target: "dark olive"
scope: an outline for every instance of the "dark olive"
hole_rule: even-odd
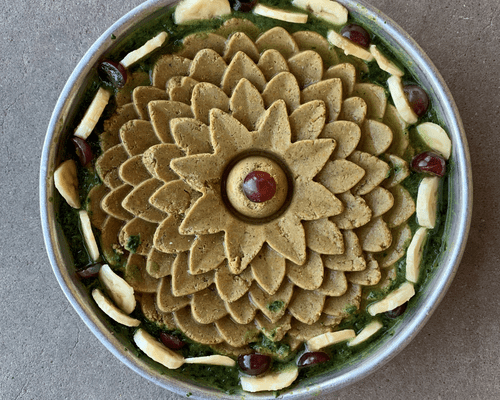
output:
[[[255,353],[251,354],[240,355],[238,358],[238,363],[241,370],[245,373],[253,376],[261,374],[268,370],[271,364],[271,356]]]
[[[160,339],[163,344],[170,349],[175,350],[181,349],[185,346],[185,342],[173,335],[163,332],[160,335]]]
[[[330,359],[329,355],[323,352],[306,352],[299,358],[298,363],[297,362],[298,367],[308,367],[329,361]]]

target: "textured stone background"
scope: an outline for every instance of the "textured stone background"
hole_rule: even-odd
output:
[[[54,106],[66,80],[82,55],[107,27],[138,4],[141,0],[102,1],[19,0],[0,2],[0,178],[0,244],[0,399],[175,399],[180,398],[141,378],[119,362],[92,334],[72,308],[57,284],[45,251],[40,225],[38,191],[39,160],[46,129]],[[473,164],[475,187],[473,222],[467,250],[457,275],[446,297],[428,323],[411,344],[388,364],[366,379],[331,396],[340,399],[496,399],[500,397],[500,292],[498,200],[500,193],[497,175],[500,152],[500,46],[500,5],[498,0],[422,0],[418,2],[402,0],[370,0],[373,4],[401,25],[423,48],[437,66],[451,90],[459,107],[468,136]]]

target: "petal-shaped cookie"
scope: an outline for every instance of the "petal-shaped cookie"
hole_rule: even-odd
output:
[[[342,235],[336,224],[327,218],[326,218],[316,220],[303,222],[306,236],[306,243],[308,248],[321,254],[344,254],[344,243]]]
[[[149,173],[158,179],[167,182],[178,179],[178,175],[170,168],[170,163],[172,159],[183,157],[184,153],[180,148],[173,144],[160,144],[151,147],[143,154],[142,161]]]
[[[344,230],[343,233],[345,249],[345,253],[340,255],[323,256],[324,266],[330,269],[340,271],[360,271],[366,269],[366,262],[362,255],[363,255],[362,249],[357,236],[352,230]]]
[[[302,265],[295,264],[287,260],[286,264],[287,266],[287,277],[297,286],[306,290],[313,290],[319,288],[323,281],[324,269],[323,262],[320,255],[318,253],[308,250],[306,262]]]
[[[289,72],[288,64],[285,59],[279,51],[273,49],[269,49],[264,52],[261,56],[259,60],[257,65],[264,75],[267,81],[270,81],[273,77],[282,72]]]
[[[254,323],[244,324],[244,325],[233,322],[230,317],[224,317],[215,322],[215,324],[218,329],[220,334],[224,339],[228,343],[232,346],[237,347],[241,347],[248,343],[253,342],[258,340],[259,331]]]
[[[172,77],[167,83],[166,90],[169,95],[170,100],[186,104],[187,105],[191,105],[192,91],[193,93],[194,87],[200,82],[190,77]]]
[[[161,182],[153,194],[150,194],[149,198],[144,200],[148,201],[153,206],[166,213],[182,214],[193,204],[195,200],[199,198],[199,192],[194,191],[187,183],[181,180],[176,180],[165,183]],[[166,218],[165,214],[162,219]]]
[[[115,218],[126,221],[130,220],[134,216],[122,206],[122,202],[128,194],[132,191],[133,187],[127,184],[123,184],[109,193],[102,199],[101,204],[103,211]]]
[[[194,79],[200,82],[207,82],[218,86],[221,84],[222,78],[227,67],[226,62],[218,53],[211,49],[203,49],[197,53],[191,64],[189,71],[189,76]]]
[[[254,283],[250,289],[249,293],[250,293],[251,300],[273,323],[278,321],[285,313],[293,293],[293,284],[285,280],[279,290],[274,295],[270,295],[261,289],[260,289],[258,285]]]
[[[366,153],[359,151],[355,151],[350,155],[348,159],[363,168],[367,172],[364,176],[352,190],[353,194],[358,195],[364,195],[368,193],[381,183],[388,175],[390,169],[389,165],[378,158]]]
[[[319,100],[315,100],[302,105],[293,111],[289,117],[289,121],[292,133],[292,142],[303,140],[312,140],[317,139],[321,132],[322,132],[325,125],[326,115],[326,109],[324,104],[325,103]]]
[[[284,101],[287,107],[288,113],[293,112],[300,104],[300,89],[297,81],[294,75],[288,72],[281,72],[273,77],[266,86],[262,94],[266,107],[270,107],[275,102],[281,99]]]
[[[300,176],[295,182],[296,193],[289,207],[290,214],[293,213],[299,218],[303,220],[314,220],[340,214],[343,209],[343,203],[336,197],[324,186],[316,182],[304,179]]]
[[[384,219],[389,227],[392,228],[400,225],[409,219],[414,213],[416,208],[415,203],[412,198],[409,192],[402,185],[397,185],[389,189],[392,194],[394,198],[394,206],[384,215]]]
[[[377,156],[383,153],[388,149],[392,142],[393,136],[391,129],[386,125],[373,119],[366,119],[361,126],[362,135],[361,136],[361,140],[358,146],[358,150],[366,152],[375,156]]]
[[[257,307],[250,300],[248,295],[246,295],[241,297],[237,300],[233,302],[226,302],[226,307],[230,315],[237,323],[242,324],[247,324],[251,322],[255,317],[257,311]]]
[[[118,144],[104,152],[96,161],[96,170],[103,183],[110,188],[114,189],[122,185],[123,183],[119,177],[119,166],[128,159],[128,155],[123,144]]]
[[[252,143],[252,136],[244,125],[241,124],[237,119],[226,113],[217,109],[213,109],[210,113],[210,130],[212,143],[216,155],[220,158],[233,157],[235,153],[249,148]],[[221,164],[225,164],[224,160]],[[270,109],[268,113],[272,112]]]
[[[195,189],[202,192],[208,190],[212,190],[219,187],[220,178],[225,166],[224,159],[212,154],[199,154],[175,159],[170,162],[170,166],[173,171]]]
[[[353,89],[356,82],[356,69],[353,64],[347,63],[340,63],[342,64],[335,65],[327,69],[322,79],[340,78],[342,81],[343,94],[345,98],[352,96]]]
[[[119,236],[120,244],[126,249],[132,253],[147,256],[153,246],[153,237],[158,225],[154,223],[137,218],[134,218],[129,221],[126,224],[122,229]]]
[[[386,291],[391,288],[394,282],[396,281],[397,277],[397,266],[394,264],[391,266],[381,270],[381,278],[378,284],[377,288],[379,288],[382,290]]]
[[[108,216],[104,222],[101,232],[101,249],[104,256],[108,263],[112,266],[122,265],[125,260],[125,253],[119,241],[119,234],[125,223],[124,221]]]
[[[372,211],[372,218],[378,217],[384,214],[392,208],[394,204],[394,198],[391,192],[381,187],[375,187],[372,191],[365,195],[363,197],[365,201],[368,206]]]
[[[317,291],[322,294],[327,296],[331,296],[338,297],[343,295],[347,290],[348,286],[346,277],[344,271],[339,271],[328,269],[326,269],[324,275],[323,283]]]
[[[220,55],[222,55],[224,50],[226,39],[219,35],[211,33],[206,34],[202,35],[195,33],[185,37],[183,40],[183,48],[176,54],[179,56],[191,59],[195,57],[198,52],[204,49],[211,49],[215,51]]]
[[[300,288],[295,288],[293,296],[288,308],[289,312],[298,320],[309,325],[317,321],[321,315],[325,300],[325,295],[322,294],[315,291],[306,291]]]
[[[391,167],[391,176],[385,180],[382,184],[384,187],[389,188],[396,186],[400,183],[410,175],[410,170],[407,162],[401,158],[392,154],[385,154],[383,158]]]
[[[153,85],[157,88],[165,90],[167,82],[171,78],[175,76],[187,76],[189,72],[190,68],[191,60],[186,58],[175,55],[167,54],[162,56],[157,60],[153,69],[152,76]]]
[[[368,109],[367,114],[367,118],[373,119],[381,121],[383,118],[385,113],[387,102],[387,96],[384,88],[378,85],[370,83],[357,83],[354,87],[352,95],[355,96],[360,97],[366,102]]]
[[[363,271],[354,272],[350,272],[346,273],[347,280],[354,284],[365,286],[372,286],[378,284],[381,278],[381,273],[379,265],[377,261],[373,259],[369,259],[367,264],[367,268]]]
[[[213,152],[210,135],[209,127],[197,120],[189,118],[177,118],[170,121],[171,133],[176,144],[186,152],[186,155],[191,155],[205,153],[211,153]]]
[[[349,284],[349,287],[346,293],[339,297],[328,297],[325,302],[325,305],[323,311],[326,314],[337,317],[345,317],[349,315],[349,309],[353,307],[358,308],[360,304],[361,300],[361,296],[362,290],[361,286],[353,284]]]
[[[152,177],[148,170],[145,166],[142,161],[142,154],[130,158],[121,164],[119,168],[119,176],[124,182],[129,184],[133,186],[136,186],[148,179]]]
[[[301,88],[304,88],[321,80],[323,75],[323,61],[321,57],[317,52],[310,50],[306,50],[295,55],[288,59],[288,64],[290,72],[294,74]]]
[[[360,97],[348,97],[343,103],[341,112],[339,116],[339,119],[353,122],[359,125],[363,123],[367,114],[367,105],[365,101]]]
[[[183,103],[174,101],[165,101],[159,100],[148,103],[149,114],[156,134],[163,143],[173,143],[173,139],[170,130],[170,121],[175,118],[186,117],[193,117],[192,108]]]
[[[248,130],[252,131],[256,129],[257,122],[265,110],[263,99],[259,92],[247,79],[242,78],[236,86],[229,102],[229,107],[233,117],[246,127]]]
[[[170,254],[161,252],[154,248],[150,252],[147,257],[146,270],[152,277],[157,278],[162,278],[171,274],[172,266],[175,260],[176,256],[175,254]]]
[[[231,95],[233,91],[240,79],[245,78],[249,80],[259,91],[263,90],[266,80],[263,74],[257,66],[248,55],[240,51],[233,58],[223,76],[221,84],[222,88],[227,95]]]
[[[407,247],[409,246],[412,236],[411,230],[408,224],[403,224],[391,230],[393,238],[392,244],[387,250],[380,254],[375,255],[375,256],[379,263],[381,268],[387,268],[393,265],[400,259],[404,256]]]
[[[150,276],[147,272],[146,267],[146,258],[138,254],[130,254],[126,265],[124,274],[124,278],[134,289],[134,291],[145,293],[156,293],[159,281],[159,280]]]
[[[209,288],[192,294],[191,307],[192,317],[198,322],[204,324],[208,324],[216,321],[228,314],[223,301],[217,293]]]
[[[332,153],[336,145],[335,140],[329,139],[317,139],[315,140],[301,140],[294,143],[289,146],[284,155],[284,159],[290,167],[291,171],[295,178],[299,177],[312,179],[315,176],[321,171]]]
[[[194,275],[208,272],[217,268],[225,260],[224,243],[224,232],[220,232],[215,234],[197,236],[191,248],[189,256],[189,261],[190,273]]]
[[[292,316],[288,314],[285,315],[280,319],[276,322],[271,322],[265,315],[261,314],[257,314],[255,320],[257,326],[260,331],[269,339],[275,342],[281,341],[285,335],[291,327]]]
[[[392,237],[391,232],[382,217],[378,217],[373,219],[367,224],[356,230],[362,249],[369,252],[380,252],[389,248],[392,242]]]
[[[159,223],[167,217],[167,214],[159,209],[149,202],[149,198],[163,185],[163,182],[155,178],[151,178],[137,186],[122,200],[122,207],[134,215],[147,221]]]
[[[294,39],[298,46],[300,51],[309,50],[313,50],[319,54],[322,58],[326,66],[334,65],[338,63],[338,56],[334,50],[330,49],[330,45],[326,39],[318,33],[311,31],[300,31],[292,34],[293,39]]]
[[[158,310],[156,306],[156,295],[152,294],[142,294],[140,304],[141,310],[145,317],[149,320],[154,322],[161,327],[171,330],[175,330],[177,328],[175,322],[171,313],[164,313]]]
[[[227,38],[231,34],[237,32],[243,32],[253,40],[255,39],[261,30],[250,21],[246,19],[238,18],[231,18],[223,23],[223,24],[216,32],[217,34]]]
[[[192,107],[195,118],[205,124],[209,124],[209,114],[211,109],[217,108],[225,112],[229,112],[229,99],[223,91],[213,84],[204,82],[196,85],[192,94]]]
[[[356,148],[361,138],[361,129],[356,123],[349,121],[336,121],[325,125],[319,137],[322,138],[334,138],[337,144],[332,155],[334,159],[344,159],[350,155]]]
[[[175,296],[182,296],[196,293],[209,287],[214,282],[214,272],[209,272],[204,274],[192,275],[189,273],[188,256],[186,252],[178,254],[172,266],[172,294]]]
[[[274,151],[279,154],[283,154],[291,145],[291,132],[288,120],[286,106],[284,100],[276,100],[262,116],[258,124],[258,131],[253,136],[253,147],[256,149],[261,149],[269,151]]]
[[[181,309],[190,304],[191,300],[188,296],[174,296],[172,293],[172,279],[169,275],[160,280],[157,292],[156,300],[156,304],[158,309],[163,312],[173,312]]]
[[[107,215],[107,214],[101,207],[101,200],[111,191],[105,185],[101,184],[93,187],[90,191],[87,198],[87,209],[92,225],[98,229],[101,230]]]
[[[140,118],[144,120],[149,120],[149,117],[147,105],[150,101],[157,100],[169,100],[168,94],[164,88],[158,88],[150,86],[140,86],[135,88],[132,94],[132,98],[135,109]]]
[[[295,218],[281,218],[274,221],[266,226],[266,237],[265,239],[272,248],[285,257],[295,263],[302,265],[306,259],[306,251],[305,234],[304,229],[299,219]]]
[[[228,225],[233,219],[226,209],[220,195],[211,190],[209,190],[199,199],[196,202],[187,212],[183,221],[179,228],[179,232],[183,235],[197,235],[214,234],[226,229]]]
[[[335,194],[343,193],[352,188],[359,182],[362,180],[366,171],[355,163],[340,158],[339,160],[329,161],[316,177],[316,180],[326,187],[330,191]]]
[[[224,60],[229,63],[238,51],[241,51],[247,54],[256,64],[259,60],[259,51],[254,43],[245,33],[241,32],[237,32],[231,35],[226,43],[224,53]]]
[[[392,154],[402,157],[404,154],[409,144],[409,134],[407,128],[407,124],[401,117],[399,113],[396,108],[392,105],[388,103],[386,110],[383,120],[384,124],[390,127],[393,133],[393,140],[391,145],[387,151]]]
[[[255,280],[260,286],[265,291],[270,295],[275,294],[280,287],[285,275],[286,267],[286,260],[279,254],[268,246],[263,246],[260,251],[250,264],[253,276]]]
[[[344,205],[344,209],[342,213],[336,216],[331,217],[330,220],[334,222],[340,229],[349,230],[363,226],[371,220],[372,216],[372,212],[362,197],[352,195],[350,191],[348,191],[337,195]]]
[[[226,229],[225,242],[225,249],[230,271],[235,274],[242,272],[259,252],[266,239],[264,232],[264,227],[260,227],[254,226],[253,229],[243,224],[236,220],[231,223]]]
[[[142,71],[138,70],[128,75],[126,85],[116,92],[115,96],[116,102],[117,107],[122,107],[127,104],[131,103],[132,92],[136,87],[141,86],[149,86],[151,83],[149,73]]]
[[[181,235],[179,232],[179,226],[182,220],[178,215],[171,215],[159,225],[154,234],[154,246],[159,250],[166,253],[176,253],[186,251],[190,249],[195,238],[194,236],[188,235]]]
[[[289,335],[295,339],[301,342],[306,341],[311,338],[327,332],[331,332],[331,328],[322,324],[318,321],[312,324],[306,324],[294,319],[292,322],[292,328],[288,332]]]
[[[232,304],[245,295],[248,291],[253,281],[253,276],[250,268],[248,268],[240,274],[232,274],[230,271],[226,262],[215,272],[215,283],[219,294],[224,301]]]
[[[277,50],[287,59],[298,53],[299,49],[297,44],[290,35],[284,28],[280,27],[275,27],[270,29],[261,35],[259,37],[255,42],[260,53],[264,51],[269,49],[273,49]]]
[[[198,343],[210,345],[223,342],[223,340],[214,324],[206,324],[206,325],[197,323],[192,317],[190,307],[185,307],[173,313],[176,324],[186,336]]]
[[[332,122],[336,120],[340,113],[342,102],[342,81],[338,78],[331,78],[333,79],[324,80],[306,87],[301,94],[302,103],[306,103],[313,100],[323,100],[325,104],[326,108],[327,122]]]
[[[156,135],[150,122],[142,120],[131,120],[124,124],[120,130],[120,137],[125,149],[130,156],[135,156],[144,153],[148,148],[161,143],[159,139]]]
[[[130,103],[118,108],[108,120],[104,121],[104,132],[99,135],[99,143],[103,152],[120,143],[119,131],[122,125],[128,121],[132,120],[137,118],[138,116],[133,103]]]

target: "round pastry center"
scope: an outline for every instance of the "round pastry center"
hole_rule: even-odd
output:
[[[288,192],[288,184],[287,177],[285,173],[278,163],[271,159],[263,156],[249,156],[237,162],[232,168],[227,176],[226,187],[226,191],[229,202],[234,209],[246,217],[255,218],[264,218],[269,217],[279,211],[285,202]]]

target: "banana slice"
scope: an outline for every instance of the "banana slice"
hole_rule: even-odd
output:
[[[346,55],[352,55],[366,61],[372,61],[374,57],[370,52],[334,31],[330,30],[327,35],[328,41],[335,46],[341,48]]]
[[[234,360],[229,357],[220,355],[210,355],[212,356],[197,357],[187,358],[183,361],[188,364],[202,364],[215,365],[231,367],[235,366],[236,364],[235,360]]]
[[[74,135],[83,139],[85,139],[91,134],[103,112],[109,101],[111,93],[100,87],[80,123],[76,129]]]
[[[79,195],[76,161],[72,160],[67,160],[60,165],[54,172],[54,183],[57,190],[70,206],[78,210],[81,206]]]
[[[451,154],[451,150],[452,146],[451,141],[446,132],[442,127],[434,123],[430,122],[425,122],[417,126],[417,132],[424,142],[433,150],[439,153],[447,160],[448,160]]]
[[[253,10],[254,13],[262,16],[279,20],[294,23],[306,23],[308,19],[308,15],[307,14],[291,12],[281,10],[265,6],[261,4],[257,4]]]
[[[431,229],[435,227],[437,212],[437,207],[439,183],[439,177],[431,176],[433,177],[425,177],[421,182],[418,189],[416,208],[416,213],[418,224],[423,227]]]
[[[408,301],[412,297],[414,296],[415,292],[413,284],[409,282],[405,282],[397,289],[390,293],[382,300],[378,302],[372,304],[368,307],[368,311],[372,316],[392,310]]]
[[[403,120],[409,124],[413,124],[418,121],[418,117],[411,107],[409,102],[403,90],[402,82],[400,76],[392,75],[388,80],[388,85],[394,104],[400,115]]]
[[[134,341],[136,344],[148,357],[170,369],[176,369],[180,367],[184,364],[184,357],[181,355],[169,349],[148,333],[142,329],[138,329],[134,335]]]
[[[374,57],[379,67],[383,70],[393,75],[401,77],[404,75],[404,72],[399,69],[395,64],[384,56],[376,47],[376,45],[370,45],[370,52]]]
[[[130,327],[136,327],[140,325],[140,321],[129,316],[125,314],[117,307],[106,297],[102,293],[99,289],[94,289],[92,292],[92,296],[97,304],[101,310],[111,318],[117,322],[123,325]]]
[[[108,293],[116,305],[127,314],[130,314],[136,308],[136,300],[134,294],[134,290],[124,279],[119,276],[106,264],[100,268],[98,275],[99,279],[108,291]]]
[[[266,374],[262,376],[252,376],[240,375],[240,382],[243,390],[249,392],[271,391],[283,389],[291,385],[298,376],[298,367],[292,367],[292,368],[282,371]]]
[[[228,0],[182,0],[177,6],[174,15],[174,23],[179,24],[194,20],[211,19],[218,16],[226,15],[231,13],[231,7]]]
[[[350,340],[347,344],[347,346],[351,346],[349,347],[355,346],[365,341],[372,336],[377,332],[383,327],[383,325],[380,321],[376,320],[368,324],[354,339]]]
[[[165,32],[161,32],[156,36],[148,41],[141,47],[129,53],[120,63],[126,68],[127,68],[134,63],[152,52],[156,49],[162,46],[169,35]]]
[[[334,332],[328,332],[324,334],[319,335],[310,339],[306,342],[307,346],[310,351],[316,351],[322,348],[351,339],[355,338],[356,335],[354,330],[350,329]]]
[[[291,4],[295,6],[311,12],[317,17],[325,20],[333,24],[338,25],[342,25],[346,23],[348,18],[348,10],[343,6],[336,1],[326,0],[293,0]]]
[[[93,261],[97,261],[100,256],[99,251],[95,237],[93,233],[91,224],[90,219],[86,210],[80,210],[79,213],[83,234],[88,251]]]
[[[413,237],[407,250],[406,261],[406,279],[411,282],[416,283],[418,280],[420,271],[420,267],[423,251],[427,236],[427,229],[421,226],[417,231]]]

